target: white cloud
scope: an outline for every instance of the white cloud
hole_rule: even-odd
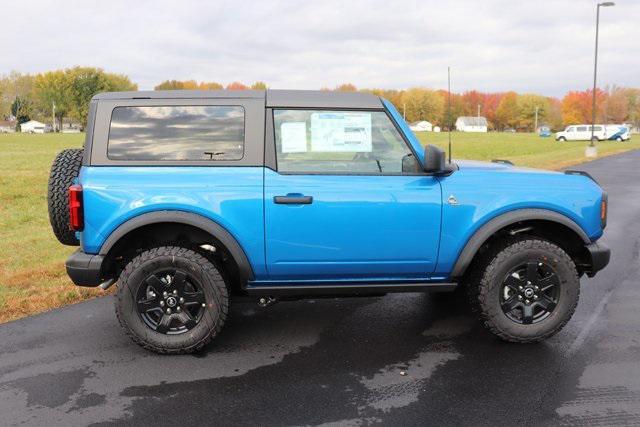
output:
[[[314,2],[292,1],[228,2],[187,0],[177,1],[157,1],[113,0],[98,2],[67,0],[24,0],[3,5],[2,48],[0,56],[0,73],[12,70],[35,72],[78,65],[90,65],[129,75],[143,89],[148,89],[166,79],[191,79],[223,82],[264,80],[274,88],[318,88],[350,81],[360,87],[404,88],[417,85],[441,88],[446,86],[446,65],[452,65],[454,90],[477,89],[491,91],[518,90],[560,95],[569,90],[587,88],[591,84],[596,1],[574,0],[523,2],[501,0],[473,1],[332,1]],[[640,87],[640,58],[638,44],[640,37],[640,2],[627,0],[602,10],[599,83]]]

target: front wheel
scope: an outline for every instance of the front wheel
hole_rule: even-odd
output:
[[[566,138],[561,136],[562,137],[557,138],[558,143],[559,142],[563,142],[566,141]]]
[[[228,311],[228,293],[223,279],[216,267],[201,255],[189,249],[180,247],[159,247],[145,251],[128,263],[120,276],[116,301],[116,313],[122,327],[135,343],[155,352],[167,354],[190,353],[199,350],[214,338],[223,327]]]
[[[579,277],[572,259],[563,249],[546,240],[531,237],[508,241],[484,258],[476,267],[477,281],[471,302],[476,306],[483,323],[493,334],[506,341],[524,343],[541,341],[557,333],[571,318],[577,305],[580,288]]]
[[[623,138],[619,136],[616,138],[617,143],[618,142],[623,142]]]

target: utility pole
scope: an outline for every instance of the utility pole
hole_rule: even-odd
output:
[[[537,132],[538,126],[538,114],[539,108],[537,105],[535,108],[535,120],[534,129],[534,133]]]
[[[592,114],[591,133],[590,144],[585,151],[586,157],[593,157],[597,156],[597,150],[594,143],[595,136],[594,134],[595,130],[596,112],[596,100],[597,78],[598,49],[599,23],[599,15],[600,7],[606,7],[615,6],[614,2],[597,3],[596,26],[595,46],[594,65],[593,83],[592,104]]]
[[[54,133],[56,131],[55,114],[55,101],[52,101],[52,129]]]

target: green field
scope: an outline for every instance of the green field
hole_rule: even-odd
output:
[[[3,166],[0,178],[0,321],[6,321],[98,295],[101,291],[75,287],[66,276],[63,263],[74,248],[59,244],[50,230],[46,204],[47,181],[50,165],[57,152],[65,148],[81,146],[84,136],[79,134],[50,134],[42,135],[0,134],[0,161]],[[543,139],[531,134],[471,134],[453,133],[453,159],[509,159],[518,165],[554,169],[584,161],[584,142],[558,143],[549,138]],[[599,153],[605,155],[640,148],[640,137],[637,141],[623,143],[607,142],[599,144]],[[434,143],[445,148],[447,143],[447,134],[421,133],[419,137],[423,143]]]

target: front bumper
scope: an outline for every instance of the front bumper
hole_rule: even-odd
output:
[[[611,254],[611,250],[607,246],[599,242],[595,242],[590,244],[585,247],[587,250],[590,257],[590,268],[586,272],[589,277],[593,277],[597,272],[605,268],[609,263]]]
[[[76,250],[67,260],[65,264],[68,275],[77,286],[94,287],[98,286],[106,280],[102,276],[102,267],[104,259],[104,256],[98,255],[87,254],[80,250]]]

